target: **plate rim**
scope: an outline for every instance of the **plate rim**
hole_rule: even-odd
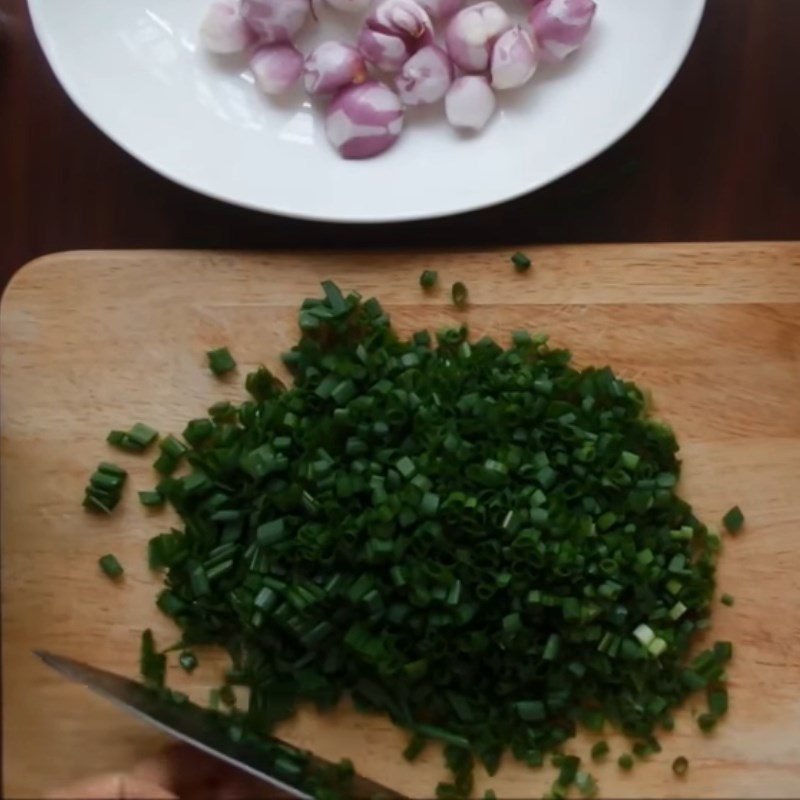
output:
[[[294,207],[283,207],[272,202],[271,207],[241,199],[171,172],[169,168],[158,165],[154,160],[124,143],[121,138],[111,133],[98,115],[94,114],[80,98],[80,91],[71,81],[50,44],[50,37],[45,33],[41,0],[26,0],[35,36],[56,79],[71,101],[92,125],[124,152],[161,177],[185,189],[221,202],[251,211],[304,221],[349,225],[374,225],[435,220],[488,209],[533,193],[557,181],[592,161],[619,141],[643,120],[665,93],[682,67],[694,43],[706,9],[707,0],[693,0],[694,18],[690,21],[689,34],[676,53],[675,61],[664,72],[649,94],[621,123],[618,129],[592,147],[571,165],[558,170],[546,179],[534,181],[526,189],[496,192],[484,201],[460,205],[457,201],[449,208],[419,213],[415,212],[374,215],[364,214],[342,217],[332,216],[328,213],[305,212]]]

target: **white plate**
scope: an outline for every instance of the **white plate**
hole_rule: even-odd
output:
[[[250,208],[302,218],[346,222],[385,222],[435,217],[489,206],[541,187],[591,159],[630,129],[652,106],[671,81],[689,49],[703,11],[704,0],[600,0],[595,25],[585,47],[559,67],[542,67],[529,85],[502,98],[499,111],[483,134],[465,139],[449,128],[438,109],[408,115],[402,139],[388,152],[370,161],[341,161],[325,140],[321,111],[299,92],[278,105],[260,96],[244,66],[235,59],[221,62],[198,50],[196,32],[208,0],[28,0],[36,32],[53,69],[71,98],[101,130],[143,163],[172,180],[210,196]],[[326,33],[342,31],[342,15],[323,8],[320,14]],[[302,44],[312,43],[319,35],[311,23]]]

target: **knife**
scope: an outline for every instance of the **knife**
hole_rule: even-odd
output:
[[[187,743],[206,753],[240,769],[295,798],[313,800],[313,796],[291,782],[277,777],[271,771],[271,766],[260,748],[250,743],[233,741],[200,706],[187,702],[177,706],[163,701],[157,694],[140,683],[121,676],[72,659],[44,651],[33,651],[44,663],[71,681],[85,686],[98,695],[172,737]],[[355,798],[371,798],[407,800],[404,796],[361,776],[355,775],[348,789],[348,796]],[[330,762],[308,753],[312,765],[331,767]]]

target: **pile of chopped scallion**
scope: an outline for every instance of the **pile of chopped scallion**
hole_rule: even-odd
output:
[[[300,311],[301,341],[282,357],[294,380],[288,390],[264,366],[246,378],[250,399],[238,406],[220,402],[184,429],[185,446],[169,446],[166,473],[148,500],[166,499],[183,519],[183,529],[163,534],[150,541],[150,565],[167,570],[158,606],[180,626],[184,649],[196,644],[222,644],[233,656],[229,682],[250,687],[249,708],[233,714],[236,727],[265,733],[307,701],[325,710],[348,694],[362,710],[386,714],[411,735],[406,757],[414,759],[429,741],[443,741],[453,780],[436,790],[443,799],[469,796],[475,759],[494,774],[505,753],[537,767],[583,726],[594,732],[617,727],[630,737],[633,753],[641,758],[660,749],[656,734],[673,726],[672,711],[697,689],[708,692],[709,708],[699,721],[707,731],[727,709],[724,672],[732,647],[724,641],[690,659],[689,650],[697,630],[708,627],[718,540],[675,492],[680,466],[672,430],[647,418],[643,392],[608,369],[575,369],[568,351],[548,348],[545,337],[517,331],[508,350],[489,338],[469,342],[466,327],[399,339],[379,303],[324,283],[325,298],[305,300]],[[572,786],[589,795],[595,784],[574,756],[556,755],[560,770],[552,794],[562,796]],[[191,469],[181,478],[170,474],[185,460]],[[596,744],[592,756],[601,760],[609,749]],[[634,763],[625,752],[621,767]]]

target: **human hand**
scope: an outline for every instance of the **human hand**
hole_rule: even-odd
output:
[[[280,800],[287,796],[240,770],[187,745],[177,745],[141,762],[128,772],[107,773],[81,781],[68,787],[46,794],[48,800]]]

